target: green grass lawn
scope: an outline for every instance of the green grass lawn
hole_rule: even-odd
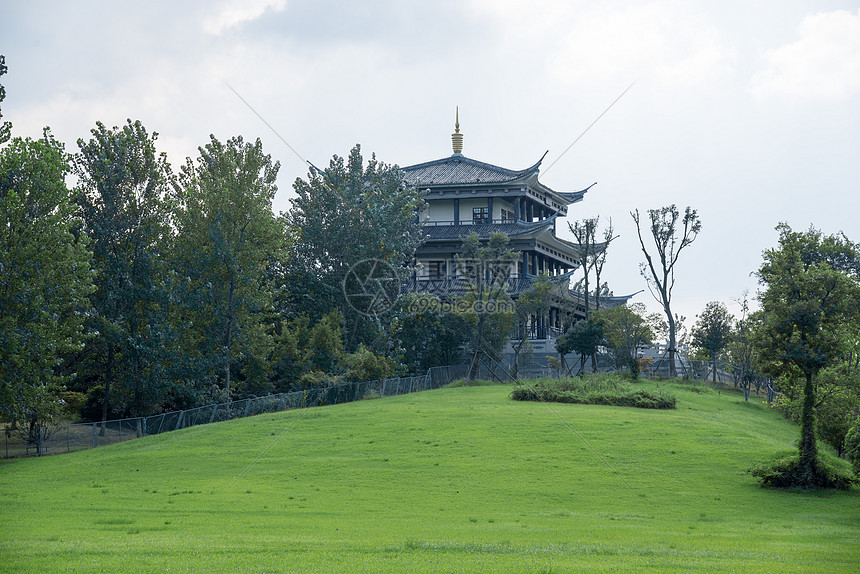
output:
[[[807,572],[824,573],[857,572],[860,565],[860,491],[798,493],[763,490],[745,470],[751,463],[792,447],[798,429],[756,400],[661,383],[678,397],[676,411],[511,401],[511,387],[490,386],[444,389],[391,398],[261,416],[189,429],[83,452],[7,463],[0,466],[0,564],[1,572],[558,572]]]

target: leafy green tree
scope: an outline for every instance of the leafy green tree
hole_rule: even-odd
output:
[[[708,353],[712,363],[713,382],[716,383],[716,375],[719,356],[728,347],[731,337],[734,319],[722,302],[713,301],[706,304],[705,308],[699,316],[697,321],[694,325],[691,333],[692,337],[692,346]]]
[[[360,342],[370,344],[379,337],[382,324],[379,319],[358,313],[347,301],[344,292],[344,280],[352,267],[362,261],[375,260],[387,263],[404,274],[422,238],[416,215],[421,204],[418,191],[404,184],[403,173],[398,167],[380,162],[374,156],[366,163],[357,144],[345,159],[335,155],[325,171],[311,170],[306,181],[299,178],[294,183],[295,197],[288,217],[300,237],[291,250],[290,258],[284,270],[284,294],[281,311],[288,316],[306,312],[314,322],[333,309],[339,309],[345,321],[348,350],[355,349]]]
[[[742,310],[741,318],[736,321],[730,336],[727,351],[734,374],[736,385],[739,383],[744,393],[745,400],[749,400],[751,385],[756,384],[757,395],[764,378],[759,375],[758,365],[760,361],[753,339],[753,334],[757,328],[760,314],[750,314],[747,295],[745,292],[743,298],[740,302]]]
[[[171,240],[171,206],[169,196],[172,173],[165,154],[156,151],[157,133],[149,133],[140,122],[128,120],[125,126],[108,129],[99,121],[89,141],[78,139],[80,152],[74,156],[74,172],[77,177],[76,199],[83,219],[83,229],[91,241],[97,291],[90,297],[95,312],[88,323],[91,331],[97,335],[90,340],[75,370],[88,386],[98,385],[102,390],[102,421],[114,411],[133,416],[148,415],[161,404],[169,385],[165,371],[173,336],[168,324],[169,279],[170,273],[166,249]]]
[[[648,211],[650,223],[649,230],[654,243],[657,260],[656,264],[645,244],[638,209],[630,213],[636,225],[641,249],[647,261],[640,265],[640,270],[652,295],[662,307],[667,319],[668,333],[668,345],[670,376],[676,376],[676,358],[678,338],[678,319],[671,309],[672,292],[675,284],[675,269],[681,252],[695,241],[701,229],[701,222],[695,209],[687,207],[682,218],[676,206],[672,205]]]
[[[468,378],[471,382],[477,378],[481,364],[486,356],[497,359],[513,325],[514,309],[508,290],[511,270],[517,259],[516,253],[509,248],[509,238],[503,233],[493,232],[485,242],[474,232],[464,239],[461,253],[454,257],[458,275],[465,278],[469,286],[466,294],[457,305],[461,315],[468,321],[470,339],[469,350],[471,357]]]
[[[537,276],[530,288],[519,295],[515,303],[515,310],[519,336],[517,341],[512,345],[514,352],[514,361],[512,377],[515,381],[519,379],[520,370],[522,358],[529,346],[529,327],[537,318],[545,315],[549,311],[554,286],[548,275],[542,273]]]
[[[765,366],[773,376],[790,378],[798,371],[803,378],[801,433],[797,465],[789,470],[788,481],[798,487],[830,487],[831,481],[818,462],[816,438],[817,380],[822,370],[832,366],[843,356],[843,325],[857,320],[857,302],[860,298],[860,254],[857,247],[843,234],[826,236],[812,227],[807,232],[795,232],[785,223],[778,225],[779,247],[765,251],[763,263],[757,274],[763,289],[759,292],[762,320],[756,335],[756,344],[761,354],[768,359]]]
[[[345,354],[343,344],[342,317],[336,308],[327,314],[311,327],[309,315],[303,314],[294,319],[278,321],[274,334],[273,351],[273,378],[275,389],[281,391],[306,388],[305,382],[310,379],[302,377],[308,373],[315,373],[314,378],[321,380],[328,380],[339,375]]]
[[[563,356],[573,351],[580,355],[580,367],[579,374],[584,374],[586,357],[594,357],[598,351],[605,343],[604,325],[602,321],[594,319],[585,319],[578,322],[561,337],[556,342],[556,350]]]
[[[853,422],[845,438],[844,443],[845,452],[852,463],[853,470],[856,477],[860,480],[860,416],[853,421]]]
[[[638,353],[639,349],[646,345],[651,344],[656,337],[663,332],[664,327],[658,314],[648,314],[645,306],[641,302],[599,311],[594,314],[594,319],[602,322],[606,342],[611,356],[617,368],[629,368],[632,378],[637,379],[639,375],[639,362]]]
[[[843,323],[839,337],[842,349],[834,363],[822,369],[817,377],[815,386],[816,400],[815,408],[816,436],[829,444],[842,456],[846,434],[853,423],[860,414],[860,374],[858,370],[857,355],[860,350],[860,323]],[[786,373],[779,380],[780,393],[775,403],[777,409],[795,422],[800,423],[802,419],[804,392],[804,376],[794,369],[791,374]]]
[[[83,322],[90,308],[88,297],[94,290],[90,265],[91,254],[85,237],[77,232],[81,222],[75,217],[75,208],[64,180],[69,171],[68,159],[61,144],[46,130],[41,140],[15,138],[0,150],[0,419],[25,422],[28,438],[33,439],[40,453],[46,426],[59,411],[59,394],[69,377],[59,369],[62,358],[81,349],[84,339]]]
[[[195,360],[193,364],[198,377],[216,382],[229,397],[235,380],[260,391],[265,389],[264,379],[268,379],[272,340],[270,329],[274,313],[274,267],[285,259],[290,240],[284,219],[273,215],[272,203],[277,187],[275,182],[279,164],[263,153],[262,142],[247,143],[240,136],[222,142],[210,135],[210,142],[199,150],[199,156],[194,162],[190,157],[182,168],[175,186],[177,235],[174,256],[177,261],[183,289],[183,308],[178,312],[177,323],[184,333],[184,351]]]
[[[394,376],[400,371],[400,366],[395,359],[382,355],[376,353],[363,344],[360,344],[357,350],[353,353],[349,354],[344,357],[344,362],[346,369],[345,378],[350,381],[362,381],[378,379]]]
[[[461,360],[462,348],[468,337],[465,319],[451,310],[448,305],[444,305],[438,298],[432,295],[420,293],[407,293],[399,298],[393,310],[391,331],[398,344],[398,354],[409,372],[415,373],[423,372],[432,367],[452,365]]]

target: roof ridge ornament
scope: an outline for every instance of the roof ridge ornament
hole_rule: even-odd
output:
[[[459,111],[457,105],[455,113],[455,132],[451,135],[452,141],[453,151],[455,155],[461,155],[463,147],[463,134],[460,133],[459,124]]]

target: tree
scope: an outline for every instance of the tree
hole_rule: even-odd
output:
[[[607,284],[601,282],[601,277],[606,260],[609,246],[612,241],[618,237],[614,235],[614,230],[611,218],[607,227],[604,231],[603,242],[603,246],[597,252],[594,258],[593,266],[595,274],[595,284],[594,288],[595,306],[595,310],[600,311],[600,301],[601,297],[612,294]]]
[[[599,243],[597,238],[600,216],[593,218],[588,218],[568,225],[570,230],[576,241],[576,247],[575,251],[577,263],[583,272],[583,277],[578,284],[582,289],[575,287],[573,291],[581,291],[584,298],[586,320],[590,319],[590,315],[592,306],[591,301],[590,279],[593,270],[595,277],[595,282],[593,294],[595,300],[594,305],[595,309],[599,309],[599,298],[604,286],[599,282],[605,264],[608,247],[615,238],[611,219],[603,234],[603,241]]]
[[[818,462],[816,438],[817,377],[822,370],[835,364],[843,354],[843,325],[857,321],[857,302],[860,298],[860,250],[843,234],[825,236],[813,227],[805,232],[796,232],[783,222],[776,228],[779,233],[779,246],[764,252],[764,261],[757,274],[762,288],[759,293],[762,319],[754,341],[760,352],[767,360],[765,366],[773,376],[791,378],[793,372],[799,372],[804,380],[803,385],[801,417],[801,434],[797,464],[786,472],[786,482],[801,487],[828,487],[834,483]]]
[[[750,314],[747,292],[740,301],[742,312],[741,317],[735,324],[730,336],[727,348],[735,378],[736,384],[740,384],[743,391],[745,400],[749,399],[751,385],[756,383],[757,395],[763,379],[757,372],[757,365],[759,361],[753,341],[753,334],[757,328],[760,314]]]
[[[0,123],[0,144],[7,142],[11,136],[11,130],[12,126],[9,121]],[[0,54],[0,76],[4,75],[8,69],[5,63],[5,56]],[[5,87],[0,84],[0,104],[5,98]],[[0,113],[0,119],[2,119],[2,113]]]
[[[471,355],[469,374],[469,381],[475,380],[485,356],[497,357],[506,341],[513,322],[513,306],[508,290],[508,279],[518,255],[508,248],[509,239],[504,233],[493,232],[485,242],[480,240],[475,232],[464,238],[462,250],[455,258],[458,275],[465,278],[469,286],[466,294],[462,299],[461,314],[471,326],[469,351]]]
[[[816,378],[815,385],[815,429],[817,439],[825,441],[833,447],[841,457],[843,453],[844,441],[850,427],[860,414],[860,370],[858,370],[858,352],[860,352],[860,321],[843,322],[838,336],[841,348],[834,363],[822,369]],[[778,384],[780,392],[775,401],[775,408],[797,424],[802,422],[805,376],[794,368],[781,376]]]
[[[421,204],[418,191],[405,185],[402,171],[396,166],[378,162],[374,156],[365,164],[359,145],[355,145],[346,160],[335,155],[325,171],[311,170],[307,180],[297,179],[293,186],[297,196],[293,201],[288,219],[300,237],[291,250],[290,259],[284,270],[285,289],[282,312],[288,315],[306,311],[314,322],[333,309],[339,309],[345,320],[348,351],[362,342],[369,344],[378,338],[382,323],[379,319],[358,313],[347,301],[344,292],[344,281],[351,268],[362,261],[375,260],[390,266],[404,275],[413,258],[415,250],[423,240],[417,214]]]
[[[554,287],[548,275],[542,273],[537,276],[530,288],[519,295],[515,303],[515,308],[518,330],[518,340],[513,344],[514,356],[514,362],[512,376],[513,380],[518,380],[519,376],[522,357],[528,348],[529,342],[529,326],[537,317],[544,316],[550,308],[550,300]]]
[[[180,327],[185,331],[185,351],[198,359],[200,374],[218,382],[228,397],[238,371],[244,383],[260,389],[270,370],[267,364],[272,342],[269,329],[273,316],[273,266],[285,259],[290,240],[284,219],[273,215],[272,203],[277,187],[274,182],[280,165],[263,152],[261,141],[246,143],[240,136],[222,142],[210,135],[210,143],[200,149],[196,162],[189,158],[180,173],[175,188],[177,207],[176,219],[177,235],[175,252],[184,287],[184,306],[178,319]]]
[[[648,314],[644,305],[640,303],[634,303],[596,312],[595,319],[602,322],[607,345],[617,368],[628,367],[633,378],[637,380],[639,373],[639,361],[638,352],[640,348],[651,343],[656,336],[662,333],[664,327],[658,314]]]
[[[41,140],[15,138],[0,150],[0,419],[25,422],[27,437],[34,441],[40,454],[46,426],[59,411],[59,393],[69,378],[58,369],[65,354],[79,351],[84,341],[83,321],[89,311],[88,296],[94,291],[86,237],[77,232],[81,222],[75,217],[75,208],[63,179],[69,173],[68,159],[62,146],[46,130]]]
[[[169,276],[167,247],[171,240],[171,205],[169,201],[172,173],[165,154],[156,151],[157,132],[150,134],[140,122],[128,120],[124,127],[108,129],[99,121],[89,141],[78,139],[80,152],[74,156],[74,172],[78,179],[76,198],[83,220],[83,231],[90,237],[97,290],[90,298],[95,312],[88,323],[89,329],[98,335],[90,340],[78,365],[78,376],[92,386],[97,384],[103,387],[102,420],[107,420],[115,403],[128,415],[139,416],[151,413],[163,400],[168,384],[165,368],[172,335],[168,322]]]
[[[562,357],[572,351],[580,354],[580,367],[579,374],[583,374],[585,370],[585,361],[588,356],[595,357],[599,348],[605,344],[604,325],[602,321],[593,319],[579,321],[561,337],[556,340],[556,349]]]
[[[421,293],[407,293],[399,298],[393,310],[391,331],[398,344],[398,354],[409,372],[415,373],[424,372],[431,367],[453,365],[461,359],[463,346],[468,339],[467,324],[463,317],[453,312],[450,305],[442,302],[435,296]]]
[[[675,268],[681,252],[695,241],[701,229],[701,223],[696,211],[687,206],[683,218],[674,204],[654,210],[648,210],[651,236],[654,242],[658,261],[656,265],[645,244],[640,223],[640,215],[638,209],[630,213],[636,225],[641,248],[647,262],[640,265],[640,270],[652,295],[660,303],[667,318],[668,334],[668,345],[670,376],[677,376],[675,357],[677,350],[677,320],[671,309],[672,292],[675,284]]]
[[[734,319],[722,302],[713,301],[706,304],[705,308],[694,325],[692,331],[692,343],[695,348],[701,349],[708,353],[712,363],[713,382],[716,383],[717,364],[720,353],[727,347],[730,341]]]

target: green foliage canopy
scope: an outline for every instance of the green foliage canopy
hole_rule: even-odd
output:
[[[860,291],[860,250],[843,234],[825,236],[813,227],[805,232],[795,232],[784,222],[776,228],[779,233],[779,246],[766,251],[758,275],[762,288],[759,294],[761,306],[761,322],[755,334],[755,343],[764,358],[764,367],[772,376],[790,378],[798,370],[804,377],[801,414],[801,439],[799,445],[798,469],[791,470],[798,487],[826,486],[818,465],[816,438],[817,378],[822,370],[835,364],[844,354],[844,325],[858,322]]]
[[[88,297],[94,290],[86,237],[77,232],[80,223],[64,180],[70,168],[63,146],[46,131],[41,140],[15,138],[0,150],[0,418],[27,422],[32,427],[39,427],[52,418],[59,408],[58,393],[69,378],[59,370],[62,358],[81,349],[84,339],[83,323],[90,309]]]

